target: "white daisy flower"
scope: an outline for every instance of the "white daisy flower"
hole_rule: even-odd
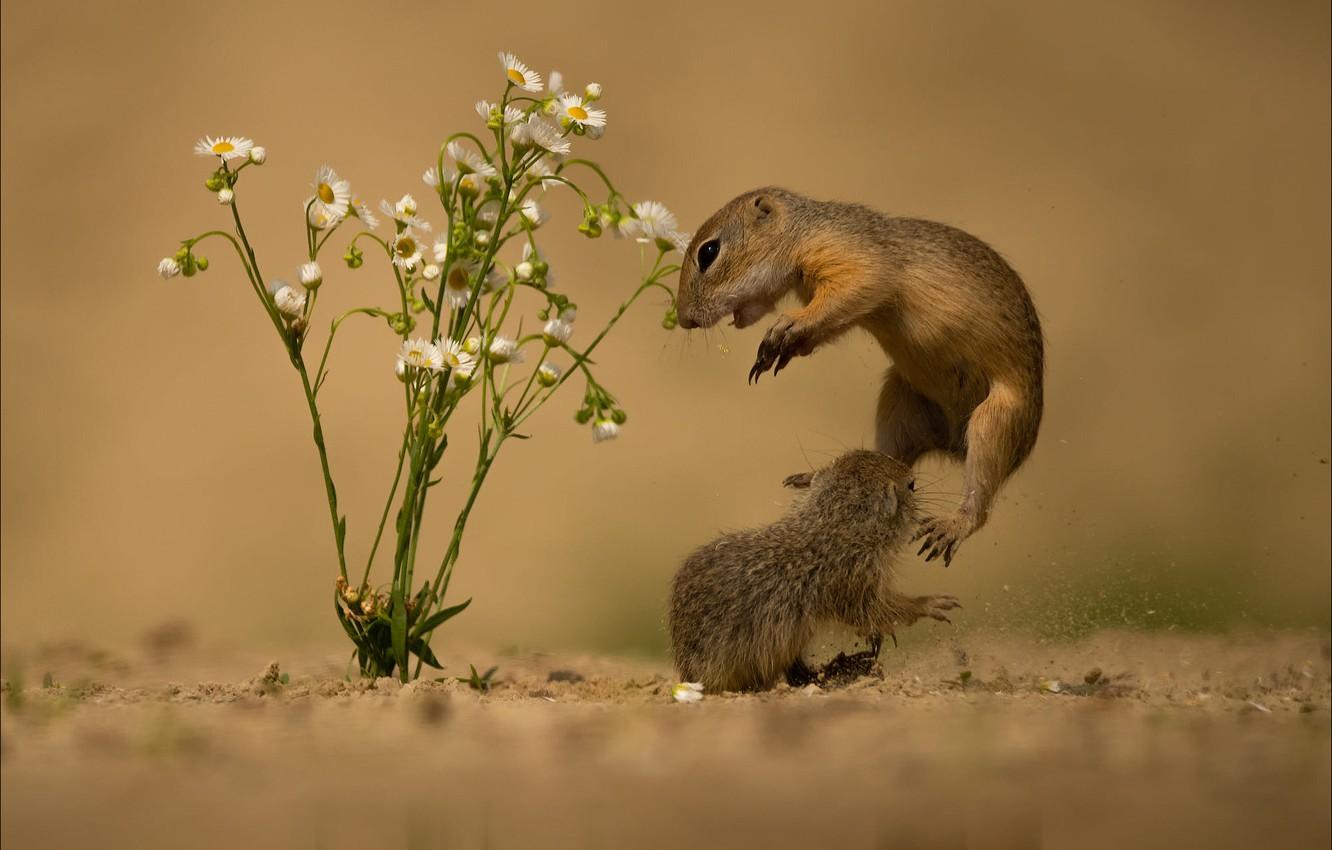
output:
[[[234,199],[234,192],[229,188],[223,188],[217,192],[217,200],[220,205],[230,205]]]
[[[621,221],[620,229],[627,236],[640,236],[648,240],[668,239],[677,232],[677,221],[674,215],[661,203],[654,201],[643,201],[633,205],[634,217],[625,216]]]
[[[249,152],[249,160],[256,165],[263,165],[266,161],[266,149],[261,146],[254,146]]]
[[[539,367],[537,373],[537,380],[540,385],[548,388],[554,386],[559,380],[562,375],[562,370],[558,365],[550,361],[544,361]]]
[[[423,173],[422,178],[423,183],[437,192],[441,185],[441,174],[438,165],[432,165]],[[450,185],[454,182],[455,175],[453,171],[447,169],[443,172],[442,183]]]
[[[610,419],[598,419],[594,421],[593,432],[593,443],[599,443],[604,441],[613,440],[619,436],[620,426]]]
[[[445,233],[438,236],[432,246],[433,256],[435,263],[442,265],[447,261],[449,245],[449,234]]]
[[[322,270],[320,266],[317,262],[309,262],[301,266],[298,271],[300,283],[307,289],[316,289],[322,282]]]
[[[552,347],[557,347],[568,342],[572,335],[574,329],[571,321],[567,321],[562,318],[554,318],[547,321],[543,329],[543,340]]]
[[[562,132],[540,116],[533,114],[524,122],[515,126],[511,135],[513,143],[521,147],[535,146],[554,154],[568,154],[571,149],[571,142]]]
[[[499,213],[499,201],[496,199],[491,199],[483,203],[476,208],[476,216],[477,220],[487,225],[493,225]],[[476,233],[475,237],[482,243],[490,237],[483,231]]]
[[[392,254],[392,262],[399,268],[405,271],[412,271],[422,261],[422,247],[417,237],[410,227],[396,234],[391,244]]]
[[[691,239],[691,234],[677,231],[670,234],[667,239],[679,253],[683,254],[687,252]]]
[[[365,203],[362,202],[359,198],[353,197],[351,204],[351,211],[363,224],[366,228],[374,230],[379,224],[379,220]]]
[[[516,340],[501,336],[496,336],[488,347],[487,352],[489,358],[496,363],[522,363],[525,359],[525,353],[519,348]]]
[[[423,338],[411,338],[403,342],[397,357],[398,362],[406,367],[421,368],[439,372],[443,367],[443,356],[438,346]]]
[[[432,263],[425,266],[422,271],[422,277],[427,280],[434,280],[438,278],[441,273],[441,267]]]
[[[409,378],[409,374],[406,365],[400,358],[395,361],[394,369],[395,375],[399,381],[406,383]]]
[[[552,94],[557,95],[563,93],[563,78],[561,73],[557,70],[552,70],[549,76],[547,84],[547,91]]]
[[[702,683],[692,682],[681,682],[673,686],[671,692],[673,697],[677,702],[686,703],[694,703],[700,701],[704,698],[704,688]]]
[[[324,214],[324,218],[336,222],[347,216],[352,196],[349,182],[339,177],[329,165],[322,165],[317,171],[315,179],[312,185],[315,191],[311,207],[312,211],[317,210]]]
[[[517,87],[526,91],[534,93],[540,92],[542,88],[542,79],[540,75],[532,71],[513,54],[501,51],[498,56],[508,82]]]
[[[497,169],[480,154],[470,149],[467,145],[457,140],[450,142],[446,149],[448,154],[454,161],[459,171],[465,174],[476,174],[484,178],[497,176]]]
[[[476,103],[475,108],[477,112],[483,120],[488,122],[499,116],[499,107],[485,100],[481,100]],[[504,110],[503,119],[503,125],[510,126],[521,120],[524,114],[523,110],[509,104]]]
[[[534,228],[538,227],[545,222],[546,217],[544,212],[535,200],[528,198],[522,204],[520,210],[520,215]]]
[[[448,273],[444,290],[445,301],[453,310],[465,306],[470,297],[472,282],[472,275],[476,269],[474,261],[461,260],[455,262]]]
[[[159,274],[165,279],[169,279],[180,274],[182,270],[179,262],[171,257],[166,257],[161,260],[157,268]]]
[[[460,381],[464,382],[473,372],[476,362],[475,356],[465,351],[462,344],[456,340],[441,338],[435,344],[440,353],[444,367],[450,369],[462,377]]]
[[[606,123],[606,112],[592,107],[589,102],[584,100],[581,96],[573,94],[564,94],[559,96],[557,103],[557,114],[559,122],[562,127],[576,126],[580,128],[591,127],[604,127]]]
[[[322,208],[317,204],[310,206],[308,218],[311,227],[317,230],[325,230],[337,225],[342,219],[331,214],[328,210]]]
[[[394,204],[382,199],[379,206],[383,213],[410,230],[419,230],[426,233],[430,232],[432,228],[429,222],[416,217],[415,213],[417,208],[415,200],[409,195],[404,195],[402,199]]]
[[[458,190],[464,194],[475,196],[480,194],[484,187],[484,179],[481,175],[471,173],[465,174],[458,178]]]
[[[252,140],[242,137],[221,137],[215,138],[206,136],[196,143],[194,150],[196,154],[204,156],[217,156],[224,162],[234,159],[248,157],[254,146]]]
[[[278,311],[284,315],[291,318],[299,317],[303,313],[306,302],[306,294],[289,285],[282,285],[273,295],[274,303]]]

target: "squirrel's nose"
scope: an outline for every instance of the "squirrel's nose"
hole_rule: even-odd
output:
[[[698,323],[681,313],[678,317],[679,326],[684,329],[693,329],[699,327]]]

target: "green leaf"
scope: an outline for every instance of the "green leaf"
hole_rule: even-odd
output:
[[[416,638],[410,646],[411,652],[416,655],[427,665],[436,669],[443,669],[433,652],[422,638]]]
[[[460,613],[467,608],[472,600],[469,598],[462,603],[438,611],[427,618],[418,625],[415,631],[418,636],[423,636],[428,634],[448,620]]]

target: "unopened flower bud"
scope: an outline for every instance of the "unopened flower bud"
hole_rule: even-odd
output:
[[[599,419],[594,423],[593,432],[593,442],[596,443],[615,439],[618,435],[620,429],[618,424],[612,420],[604,419]]]
[[[293,318],[300,316],[304,310],[306,302],[306,296],[304,292],[299,291],[295,288],[285,284],[273,294],[274,303],[279,312],[288,317]]]
[[[519,281],[530,281],[534,272],[533,264],[528,261],[521,261],[514,267],[515,275]]]
[[[224,205],[230,205],[234,199],[234,192],[229,188],[223,188],[217,192],[217,199],[219,204]]]
[[[317,262],[310,262],[302,265],[299,269],[299,279],[301,284],[307,289],[312,290],[317,289],[322,282],[322,270],[320,266]]]
[[[475,234],[474,239],[475,243],[479,246],[484,247],[488,245],[490,241],[490,234],[485,231],[479,231]]]
[[[218,174],[214,174],[205,180],[205,187],[212,192],[217,192],[226,187],[226,181],[224,177]]]
[[[549,361],[545,361],[540,366],[537,373],[537,380],[540,385],[547,388],[552,387],[559,381],[562,373],[559,366]]]
[[[546,322],[543,329],[543,339],[548,346],[558,347],[568,342],[573,332],[573,325],[559,317]]]
[[[251,162],[257,165],[263,165],[266,161],[266,149],[261,146],[254,146],[249,153],[249,158]]]
[[[435,280],[440,276],[441,272],[440,266],[433,264],[427,264],[422,270],[422,277],[428,280]]]
[[[201,256],[196,258],[196,265],[200,271],[206,271],[209,266],[209,259]]]
[[[585,125],[583,128],[583,135],[590,140],[599,140],[604,135],[605,129],[604,125],[599,126],[595,125]]]
[[[594,101],[598,99],[602,96],[602,86],[598,83],[593,82],[588,84],[585,88],[584,95],[585,100],[590,101]]]
[[[587,424],[591,419],[593,415],[593,411],[586,407],[579,410],[575,415],[575,421],[579,424]]]
[[[616,409],[612,411],[611,418],[614,423],[618,425],[623,425],[627,420],[627,414],[622,409]]]
[[[157,268],[159,274],[165,279],[169,279],[180,274],[182,270],[179,262],[172,257],[162,258]]]

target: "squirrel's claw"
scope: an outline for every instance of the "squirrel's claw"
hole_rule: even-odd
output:
[[[810,487],[813,479],[813,472],[802,472],[790,475],[785,478],[782,483],[784,487],[796,489],[804,489]]]
[[[808,334],[799,330],[794,319],[784,314],[767,332],[758,349],[755,362],[749,373],[750,384],[757,382],[759,376],[771,368],[775,376],[795,357],[809,354],[814,349]]]
[[[930,562],[942,556],[946,567],[951,565],[951,561],[963,537],[954,524],[946,518],[928,518],[922,522],[918,531],[912,538],[912,542],[923,540],[922,544],[917,553],[918,556],[925,555],[926,562]]]

